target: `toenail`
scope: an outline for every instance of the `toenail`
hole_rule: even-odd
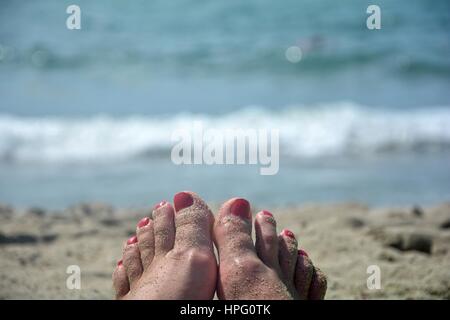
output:
[[[309,257],[306,251],[305,251],[301,249],[299,249],[298,252],[299,255]]]
[[[293,239],[295,239],[295,237],[294,233],[289,230],[285,229],[282,231],[282,235],[284,235]]]
[[[238,216],[245,219],[250,219],[250,205],[248,201],[244,199],[238,199],[234,201],[234,202],[231,206],[230,210],[232,215]]]
[[[148,224],[150,220],[148,217],[145,217],[139,221],[137,225],[138,228],[141,228],[147,225],[148,225]]]
[[[273,214],[268,211],[264,210],[263,209],[262,214],[269,217],[273,217]]]
[[[121,266],[123,264],[123,260],[119,260],[117,263],[117,266]]]
[[[178,192],[174,197],[174,201],[175,211],[177,211],[177,212],[185,208],[190,207],[193,203],[193,199],[192,195],[186,192]]]
[[[161,201],[161,202],[155,205],[153,209],[154,210],[156,210],[163,206],[167,204],[167,202],[165,201]]]
[[[130,245],[136,243],[138,242],[136,241],[138,241],[136,236],[134,236],[132,237],[127,240],[127,244]]]

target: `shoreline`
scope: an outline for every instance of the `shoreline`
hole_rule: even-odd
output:
[[[296,234],[300,247],[308,252],[316,266],[320,267],[328,276],[327,299],[450,299],[450,203],[422,208],[412,206],[401,208],[372,208],[356,203],[337,204],[307,204],[300,207],[270,208],[276,219],[279,231],[287,227]],[[150,209],[136,209],[114,208],[106,203],[77,204],[62,211],[48,211],[41,209],[16,209],[0,204],[0,299],[109,299],[113,297],[111,274],[120,255],[123,241],[135,232],[135,225],[139,219],[150,214]],[[66,288],[67,268],[71,265],[78,265],[81,270],[81,290],[70,290]],[[367,286],[367,268],[374,265],[379,266],[381,273],[381,289],[369,290]],[[211,209],[215,212],[218,206],[212,204]],[[254,211],[261,209],[257,205]]]

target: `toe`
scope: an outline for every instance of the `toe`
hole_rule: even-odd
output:
[[[153,259],[155,250],[154,239],[153,221],[149,217],[145,217],[137,224],[137,228],[136,233],[138,241],[138,245],[140,253],[143,269],[146,270],[150,265]]]
[[[118,262],[113,274],[113,284],[115,291],[116,295],[116,299],[120,299],[128,293],[130,289],[127,274],[125,269],[123,265],[123,261],[122,260],[118,261]]]
[[[251,236],[251,229],[252,227],[250,205],[247,200],[240,198],[233,198],[224,203],[220,209],[214,227],[213,234],[215,243],[219,253],[219,257],[220,261],[233,260],[240,258],[251,256],[257,258],[254,245]]]
[[[312,279],[314,272],[314,267],[311,261],[306,252],[302,250],[298,250],[297,261],[295,271],[294,281],[295,287],[299,297],[299,299],[304,300],[308,299],[309,291]]]
[[[325,296],[327,288],[327,279],[325,275],[319,268],[315,267],[314,269],[314,273],[312,278],[311,285],[309,291],[309,299],[312,300],[323,300]]]
[[[171,204],[165,201],[163,201],[155,206],[153,210],[153,219],[154,241],[154,245],[155,249],[154,254],[155,257],[162,255],[164,255],[168,252],[173,249],[175,236],[174,210]]]
[[[174,249],[181,252],[185,252],[192,248],[199,249],[204,249],[212,252],[211,228],[213,223],[213,216],[207,205],[199,196],[192,192],[179,192],[174,196],[175,218],[175,224],[176,232]]]
[[[292,283],[294,279],[294,274],[297,258],[297,242],[294,235],[290,230],[284,229],[279,236],[279,262],[282,273],[285,279],[288,283]]]
[[[133,236],[133,237],[129,238],[126,243],[124,247],[123,254],[123,264],[127,274],[130,285],[130,287],[133,287],[135,283],[139,280],[143,270],[140,254],[137,242],[138,242],[137,237]]]
[[[279,271],[278,252],[278,236],[276,232],[276,224],[275,220],[273,216],[270,212],[266,211],[261,211],[256,215],[255,219],[256,251],[259,258],[269,267]]]

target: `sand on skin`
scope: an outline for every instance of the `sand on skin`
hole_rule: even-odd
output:
[[[288,208],[253,208],[254,213],[261,209],[268,209],[275,214],[279,231],[287,227],[296,234],[300,247],[306,250],[314,261],[328,276],[328,299],[450,299],[450,204],[444,204],[419,210],[411,208],[371,208],[358,204],[347,203],[331,205],[306,205]],[[55,212],[33,209],[14,209],[4,205],[0,205],[0,299],[109,299],[113,297],[111,274],[118,258],[120,258],[123,241],[135,232],[135,226],[141,217],[150,215],[149,209],[116,209],[104,204],[93,203],[76,205],[61,212]],[[69,275],[66,271],[69,265],[78,265],[81,270],[81,290],[69,290],[65,284]],[[376,264],[381,270],[381,290],[369,290],[367,286],[367,267]],[[214,213],[219,206],[212,206]]]

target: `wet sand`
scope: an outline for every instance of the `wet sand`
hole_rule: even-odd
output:
[[[267,208],[274,214],[278,224],[278,229],[289,228],[297,235],[300,247],[306,250],[315,263],[328,275],[327,299],[450,299],[450,203],[427,208],[410,207],[398,208],[372,208],[359,204],[348,204],[320,205],[313,204],[287,208]],[[148,209],[122,209],[103,204],[94,203],[77,205],[58,212],[36,208],[18,209],[0,204],[0,299],[112,299],[111,274],[120,255],[123,241],[135,232],[135,225],[140,218],[151,213]],[[67,269],[71,265],[78,265],[81,270],[81,290],[69,290],[66,285]],[[376,264],[381,270],[381,289],[367,289],[367,267]]]

